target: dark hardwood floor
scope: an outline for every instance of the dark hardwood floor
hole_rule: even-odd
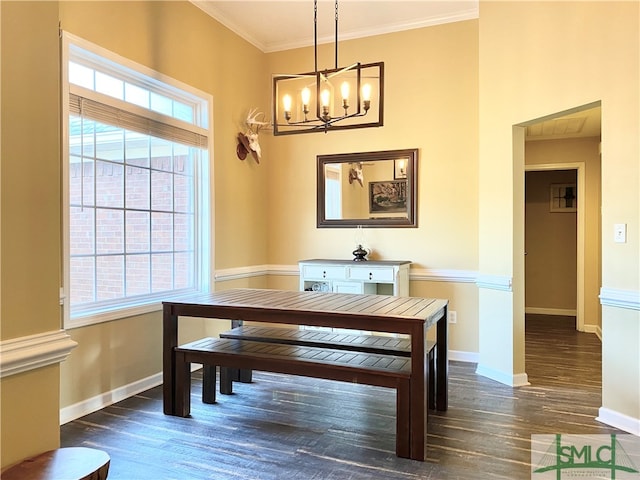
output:
[[[613,433],[617,431],[594,420],[601,404],[601,345],[596,335],[575,331],[573,318],[528,316],[526,328],[526,368],[531,386],[512,388],[475,374],[476,364],[456,362],[450,364],[449,411],[429,413],[427,462],[396,458],[395,453],[395,391],[384,388],[256,372],[253,384],[235,384],[233,396],[219,396],[217,405],[205,405],[200,402],[201,374],[195,371],[192,392],[192,418],[177,418],[163,415],[161,386],[61,426],[61,446],[86,446],[106,450],[111,457],[109,480],[184,479],[321,480],[403,479],[530,479],[530,435],[546,433]]]

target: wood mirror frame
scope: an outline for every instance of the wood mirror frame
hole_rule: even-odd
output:
[[[317,155],[317,228],[344,228],[355,227],[359,225],[371,227],[417,227],[417,182],[418,148],[372,152],[322,155]],[[327,218],[326,206],[327,182],[327,169],[333,167],[342,192],[351,192],[355,195],[361,195],[357,201],[360,207],[359,211],[367,210],[366,214],[349,215],[345,218]],[[377,202],[379,198],[390,199],[375,192],[377,188],[397,188],[401,191],[401,198],[391,206]],[[357,177],[350,177],[351,166],[360,166],[363,174],[359,181]],[[404,205],[401,210],[396,206],[403,201]],[[342,215],[345,208],[342,204],[340,207]],[[381,162],[388,162],[387,166]],[[344,195],[340,195],[341,202]]]

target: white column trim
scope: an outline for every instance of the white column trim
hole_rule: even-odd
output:
[[[603,287],[601,287],[600,294],[599,296],[601,305],[610,306],[634,310],[640,310],[640,292],[638,291],[625,290]]]
[[[6,340],[0,342],[0,378],[28,371],[64,361],[72,349],[78,344],[63,330],[58,330]]]

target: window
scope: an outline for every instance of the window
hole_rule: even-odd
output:
[[[341,173],[340,166],[328,165],[327,164],[325,172],[326,179],[325,188],[325,214],[327,219],[342,219],[342,214],[341,207],[342,203],[341,184]]]
[[[65,34],[67,119],[64,137],[66,162],[65,167],[65,325],[78,326],[158,309],[160,300],[169,296],[207,291],[209,286],[209,185],[208,164],[210,99],[204,94],[73,37]]]

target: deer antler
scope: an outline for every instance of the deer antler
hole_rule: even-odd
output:
[[[257,108],[253,108],[248,112],[247,117],[245,121],[246,124],[252,132],[256,129],[255,132],[256,133],[262,129],[271,125],[271,123],[266,121],[260,121],[257,119],[261,116],[264,116],[264,112],[258,112]]]

